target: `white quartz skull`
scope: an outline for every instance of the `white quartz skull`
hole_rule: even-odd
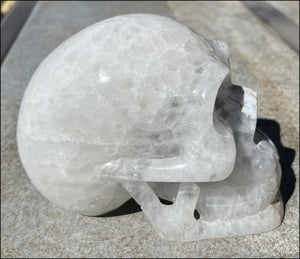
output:
[[[40,65],[33,76],[24,95],[19,116],[17,136],[20,156],[26,172],[37,189],[53,203],[85,215],[99,215],[117,208],[132,196],[136,199],[161,237],[174,240],[196,240],[205,238],[229,236],[266,231],[279,226],[282,217],[281,202],[270,204],[276,202],[280,172],[276,150],[269,140],[263,140],[256,145],[253,141],[256,121],[256,94],[249,89],[231,85],[228,49],[224,41],[208,41],[185,26],[169,18],[147,14],[131,14],[113,17],[90,26],[71,37],[54,50]],[[249,231],[239,229],[250,218],[253,225]],[[157,197],[173,200],[173,205],[162,205]],[[275,216],[273,223],[259,221],[267,215]],[[245,94],[239,99],[235,96],[237,89]],[[200,219],[196,220],[193,215],[196,208],[200,214]],[[275,210],[279,211],[278,217],[273,215]],[[265,155],[264,161],[257,158]]]

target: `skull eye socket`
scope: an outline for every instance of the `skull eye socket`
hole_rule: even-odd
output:
[[[230,74],[228,74],[224,79],[218,91],[214,107],[213,116],[213,124],[217,132],[222,135],[226,135],[228,132],[232,133],[232,118],[233,118],[232,114],[240,112],[243,106],[243,102],[244,92],[241,86],[238,86],[231,83]]]

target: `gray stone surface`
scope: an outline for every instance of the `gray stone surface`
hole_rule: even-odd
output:
[[[285,15],[291,20],[295,23],[299,25],[299,1],[267,1],[268,3],[281,12]]]
[[[1,257],[294,257],[299,255],[299,108],[299,56],[268,27],[264,24],[239,2],[59,2],[39,2],[2,65],[1,72],[1,240]],[[182,243],[164,241],[159,238],[142,212],[115,217],[86,217],[73,214],[51,204],[33,187],[20,163],[16,142],[16,125],[20,103],[29,80],[39,64],[51,50],[74,33],[95,22],[115,15],[135,12],[154,13],[172,17],[189,26],[209,39],[220,38],[227,40],[230,50],[233,82],[255,89],[258,93],[258,116],[276,121],[280,126],[281,141],[284,146],[296,150],[296,155],[292,167],[293,171],[296,176],[296,187],[286,205],[286,214],[283,223],[277,230],[257,235]]]

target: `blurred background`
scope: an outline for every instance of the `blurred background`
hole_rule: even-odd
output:
[[[273,30],[296,51],[299,52],[299,1],[241,1],[246,6],[263,22]],[[1,1],[1,34],[2,38],[1,43],[1,61],[3,60],[21,29],[29,16],[37,1]]]
[[[16,2],[17,1],[1,1],[1,21],[2,19],[11,9]]]

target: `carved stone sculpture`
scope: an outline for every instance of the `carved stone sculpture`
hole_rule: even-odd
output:
[[[253,90],[231,84],[228,44],[221,40],[208,41],[185,26],[169,18],[147,14],[131,14],[113,17],[90,26],[71,37],[54,50],[40,65],[33,76],[25,93],[20,110],[17,135],[20,156],[25,169],[32,182],[44,196],[57,205],[84,215],[99,215],[117,208],[132,196],[141,206],[152,225],[163,239],[185,241],[259,233],[273,229],[280,225],[283,215],[282,202],[278,191],[281,173],[276,149],[272,143],[262,132],[256,131],[257,107],[256,94]],[[163,205],[158,197],[172,201],[173,205]],[[194,217],[195,209],[200,215],[199,220]]]

